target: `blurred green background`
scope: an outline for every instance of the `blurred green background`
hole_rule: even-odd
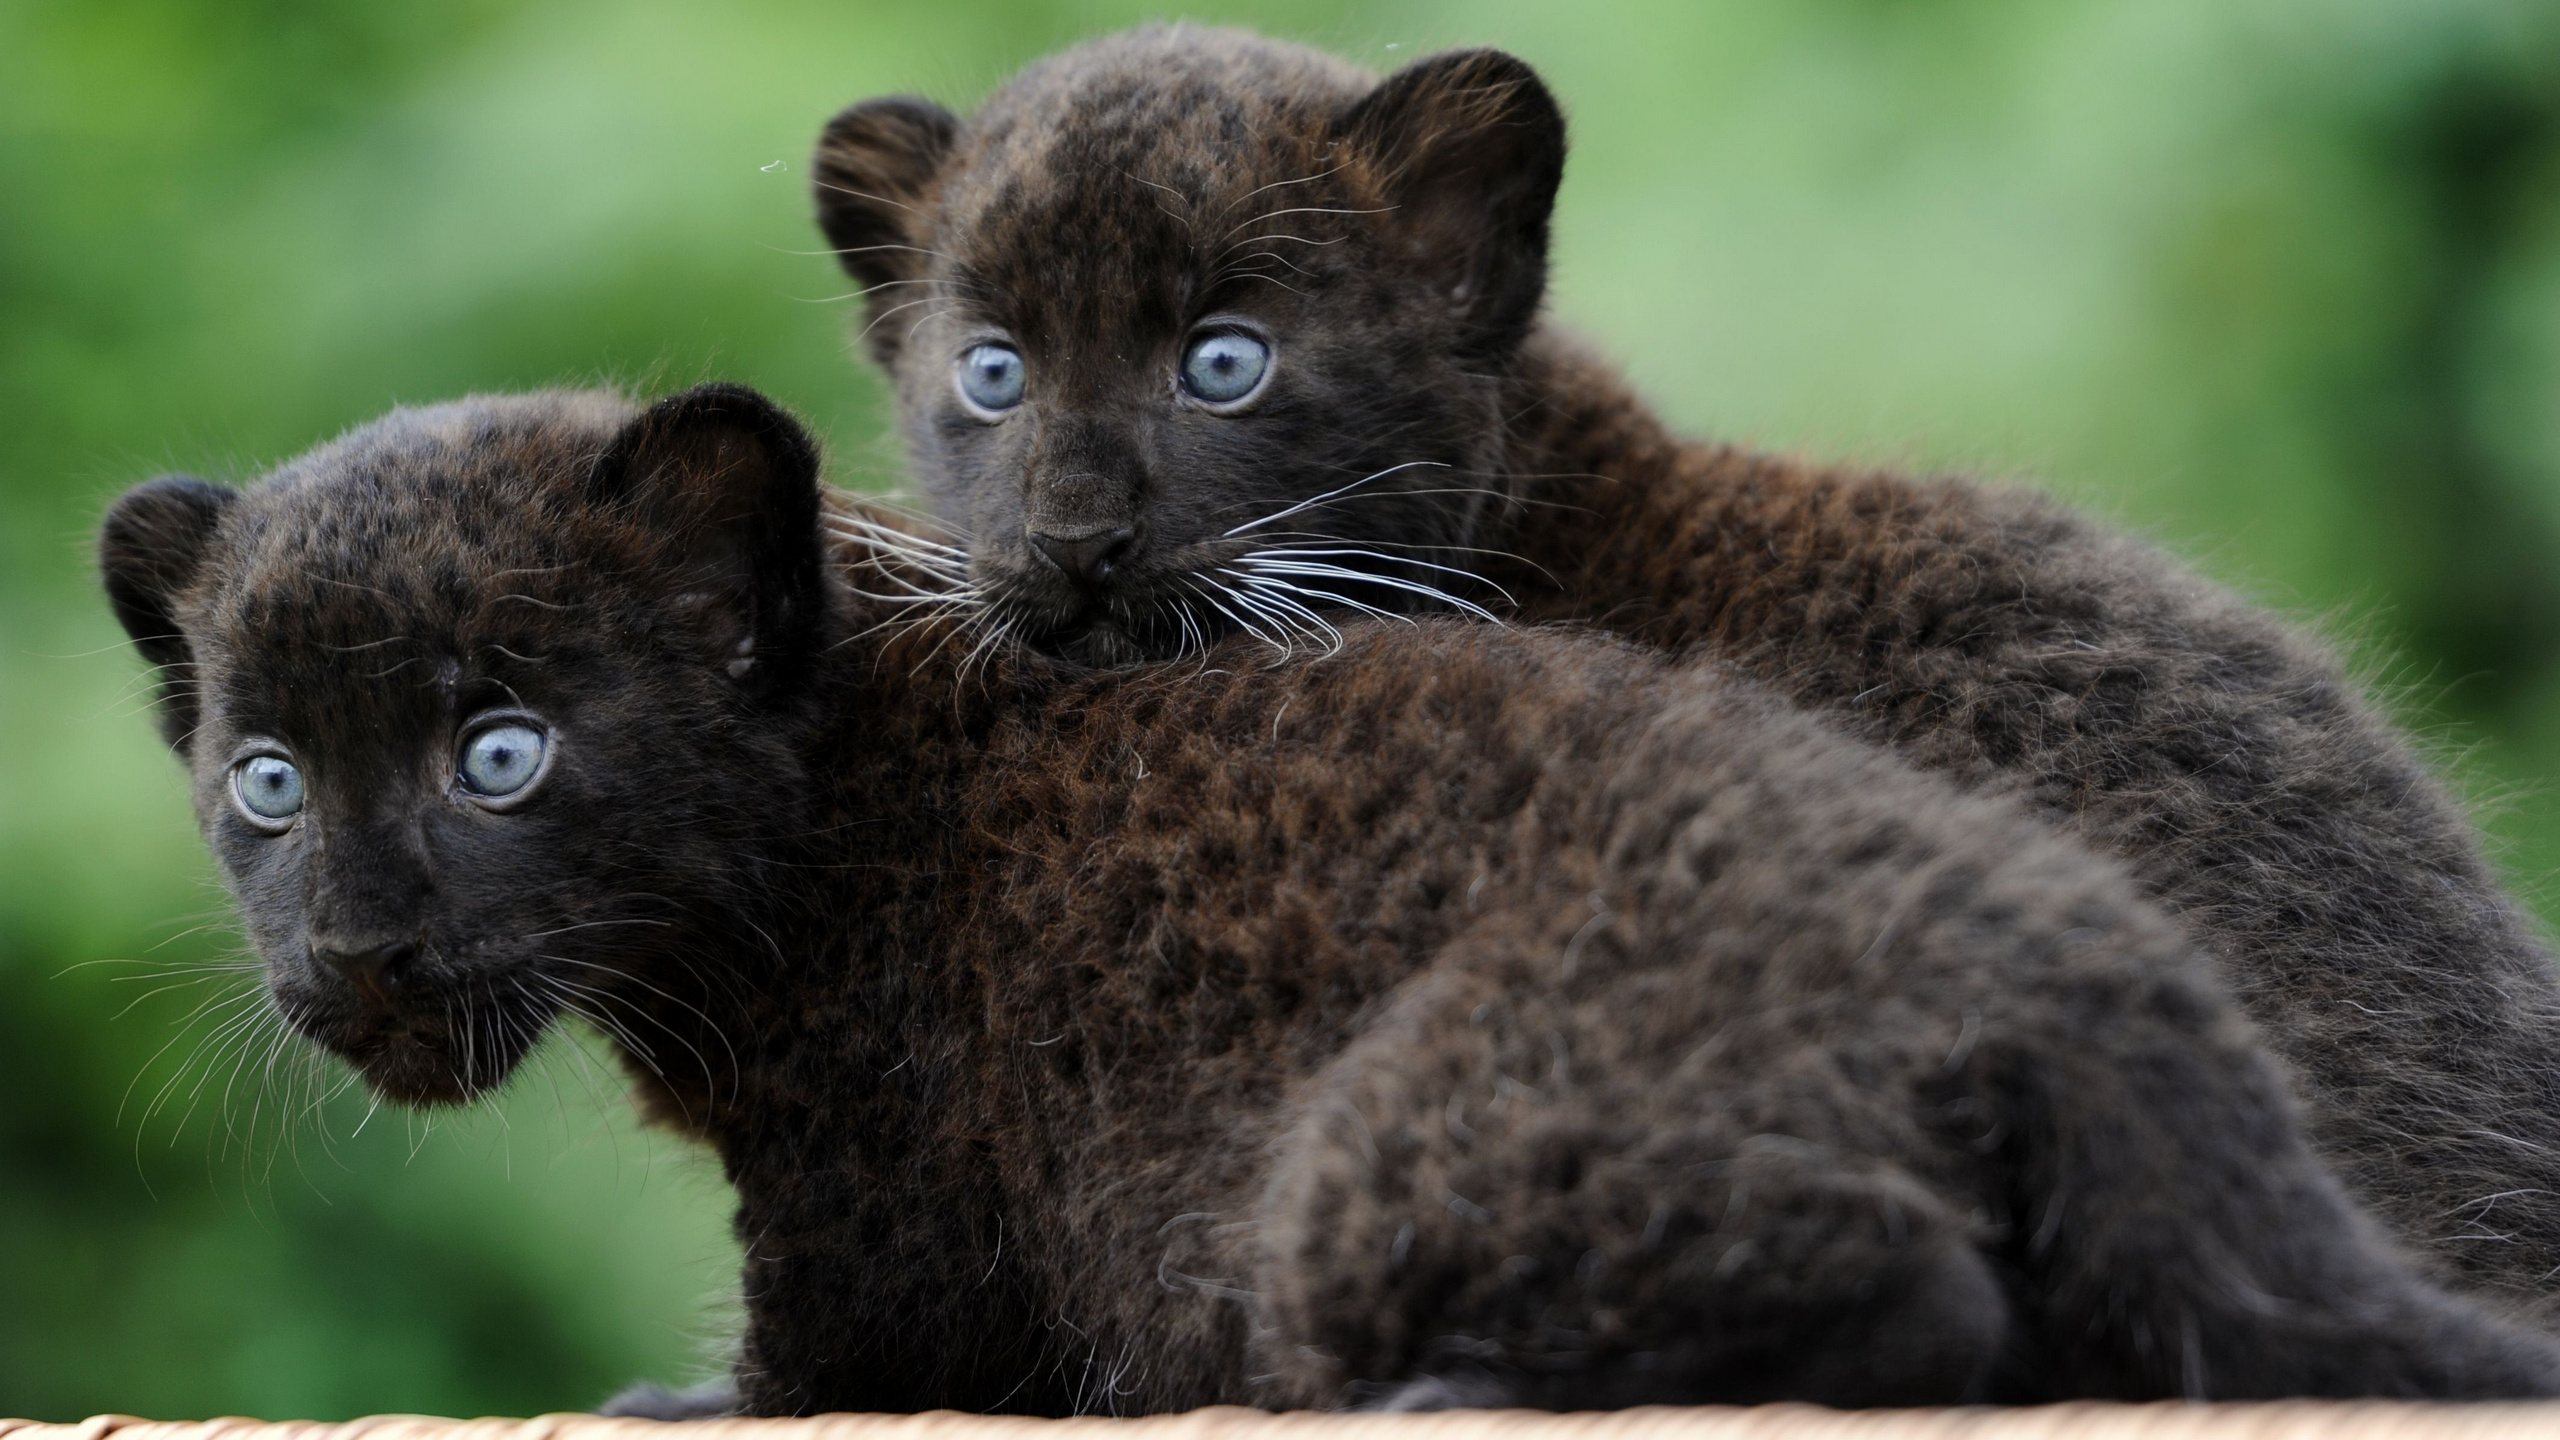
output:
[[[805,220],[803,155],[821,119],[853,98],[916,89],[964,106],[1028,57],[1150,13],[1114,0],[674,4],[229,0],[0,0],[0,1194],[0,1416],[525,1412],[589,1405],[630,1377],[702,1374],[726,1326],[735,1261],[717,1172],[680,1144],[633,1128],[609,1063],[561,1047],[495,1107],[434,1122],[377,1113],[256,1021],[179,778],[137,703],[137,674],[85,568],[94,519],[120,487],[168,468],[241,478],[395,402],[570,380],[665,388],[719,375],[767,388],[818,423],[848,484],[894,481],[879,389],[848,353],[844,289]],[[2526,0],[1500,0],[1273,4],[1201,7],[1385,67],[1439,45],[1494,42],[1531,58],[1568,104],[1577,142],[1561,204],[1555,310],[1605,341],[1684,426],[1809,454],[2002,475],[2048,485],[2175,545],[2214,573],[2341,636],[2482,805],[2514,884],[2546,907],[2560,851],[2560,167],[2560,9]]]

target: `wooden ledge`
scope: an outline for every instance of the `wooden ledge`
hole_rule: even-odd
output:
[[[457,1420],[393,1415],[336,1423],[228,1419],[164,1423],[111,1414],[62,1425],[0,1419],[0,1440],[665,1440],[677,1433],[685,1440],[2526,1440],[2560,1440],[2560,1402],[2467,1404],[2290,1401],[2252,1404],[2068,1404],[2010,1409],[1841,1411],[1791,1404],[1750,1407],[1649,1408],[1568,1416],[1518,1411],[1457,1411],[1404,1415],[1273,1414],[1231,1406],[1127,1420],[1092,1417],[1051,1420],[936,1413],[687,1422],[677,1432],[660,1422],[564,1414],[522,1419]]]

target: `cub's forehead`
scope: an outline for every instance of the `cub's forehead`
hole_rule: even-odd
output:
[[[1325,136],[1333,119],[1377,83],[1368,72],[1316,51],[1230,31],[1174,25],[1109,37],[1036,63],[981,106],[963,130],[960,158],[941,198],[946,239],[967,267],[991,283],[1036,285],[1035,276],[1004,273],[1036,254],[1052,270],[1063,253],[1096,272],[1122,267],[1134,278],[1171,259],[1218,253],[1220,233],[1253,216],[1243,203],[1268,187],[1320,179]]]
[[[1321,52],[1235,31],[1174,26],[1147,28],[1081,45],[1032,65],[982,105],[967,125],[977,164],[1021,169],[1049,168],[1066,159],[1155,163],[1167,172],[1144,177],[1165,184],[1188,173],[1233,170],[1284,140],[1302,141],[1376,85],[1375,75]]]
[[[570,392],[518,397],[489,397],[394,413],[288,463],[245,491],[227,520],[197,620],[208,630],[246,632],[262,647],[297,644],[344,648],[452,629],[486,607],[497,575],[516,593],[561,571],[574,544],[576,489],[633,408],[609,394]]]

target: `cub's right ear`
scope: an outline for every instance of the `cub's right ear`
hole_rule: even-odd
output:
[[[1446,53],[1419,60],[1390,76],[1337,120],[1338,133],[1356,170],[1375,184],[1385,213],[1379,224],[1454,306],[1465,328],[1464,359],[1483,368],[1503,368],[1533,325],[1545,286],[1550,219],[1566,156],[1566,122],[1554,99],[1530,65],[1503,52],[1481,49]]]
[[[181,672],[192,661],[189,645],[174,615],[174,597],[194,580],[223,511],[238,500],[236,491],[186,476],[166,476],[144,483],[121,496],[104,519],[99,542],[99,565],[111,608],[145,659],[161,670],[156,712],[165,739],[180,748],[198,721],[191,677]]]
[[[820,138],[812,171],[818,222],[843,267],[866,292],[866,333],[873,355],[886,366],[897,349],[894,328],[877,324],[888,307],[903,303],[893,292],[926,273],[925,258],[933,237],[924,217],[926,198],[953,146],[960,122],[947,110],[921,97],[899,96],[869,100],[845,109],[830,121]]]
[[[633,518],[653,540],[652,566],[666,591],[669,609],[706,661],[722,665],[745,693],[769,699],[795,685],[812,666],[825,602],[821,552],[819,455],[813,438],[776,403],[742,385],[710,384],[658,401],[627,424],[596,463],[585,484],[589,499]]]

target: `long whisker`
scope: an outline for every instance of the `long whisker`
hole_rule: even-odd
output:
[[[1276,577],[1258,575],[1247,578],[1247,583],[1275,591],[1280,591],[1334,603],[1378,619],[1410,625],[1417,623],[1411,615],[1388,610],[1333,592],[1321,590]]]
[[[1502,624],[1500,617],[1478,604],[1424,583],[1321,563],[1300,561],[1262,562],[1248,555],[1235,562],[1261,573],[1294,575],[1343,580],[1385,586],[1434,600],[1496,624]]]
[[[683,1009],[702,1021],[727,1052],[733,1076],[742,1076],[745,1071],[719,1023],[697,1006],[636,975],[604,965],[561,956],[545,954],[539,957],[543,961],[573,965],[602,972],[636,985]],[[649,1015],[645,1008],[635,1006],[635,1012],[651,1020],[689,1049],[694,1049],[678,1032]],[[697,1061],[702,1063],[706,1079],[716,1081],[706,1060],[695,1050]]]
[[[1280,241],[1303,243],[1318,247],[1330,246],[1343,243],[1350,237],[1340,236],[1324,239],[1285,233],[1271,233],[1251,236],[1233,243],[1213,258],[1213,263],[1222,262],[1228,254],[1247,245]]]
[[[1420,551],[1454,555],[1475,555],[1522,565],[1537,571],[1551,581],[1556,579],[1552,571],[1517,552],[1438,541],[1396,541],[1364,536],[1358,540],[1361,547]],[[1329,532],[1309,530],[1270,532],[1264,539],[1304,541],[1328,545],[1349,543],[1343,537]],[[1411,495],[1447,492],[1423,491],[1400,491],[1392,494]],[[1473,574],[1460,567],[1460,573]]]
[[[1518,497],[1511,492],[1497,487],[1477,486],[1452,486],[1378,491],[1344,497],[1350,500],[1386,499],[1395,500],[1440,495],[1467,495],[1491,498],[1505,504],[1528,508],[1535,507],[1582,512],[1582,507]],[[1218,508],[1225,510],[1239,509],[1252,502],[1242,501]]]
[[[968,554],[965,550],[910,532],[897,529],[863,517],[851,515],[834,515],[826,518],[830,527],[859,536],[902,551],[917,549],[929,550],[957,560],[966,560]]]
[[[1336,489],[1328,491],[1264,517],[1238,526],[1223,533],[1222,538],[1230,538],[1281,520],[1377,480],[1404,470],[1420,467],[1452,468],[1443,462],[1419,460],[1410,461],[1375,472]]]
[[[855,337],[857,342],[867,338],[869,332],[890,317],[904,310],[932,303],[937,297],[930,295],[918,299],[907,301],[884,309],[872,318]]]
[[[1268,548],[1255,551],[1245,558],[1253,560],[1340,557],[1368,558],[1382,562],[1416,566],[1466,578],[1488,586],[1508,603],[1517,604],[1517,599],[1497,583],[1466,569],[1404,556],[1385,555],[1360,547]]]
[[[876,292],[897,286],[920,285],[932,285],[938,282],[930,277],[917,277],[886,280],[848,292],[818,297],[789,297],[802,303],[813,304],[831,304],[849,300],[866,298]]]
[[[1308,214],[1363,215],[1386,213],[1400,207],[1389,206],[1360,209],[1309,206],[1287,208],[1269,211],[1237,224],[1222,234],[1219,238],[1224,239],[1247,227],[1286,215]]]
[[[1198,649],[1205,659],[1209,646],[1203,630],[1191,610],[1191,596],[1178,594],[1171,597],[1175,616],[1183,632],[1183,647],[1176,652],[1176,659],[1191,649]]]
[[[1290,638],[1301,631],[1300,623],[1285,611],[1267,603],[1250,592],[1230,586],[1225,592],[1236,604],[1268,622],[1279,637],[1274,644],[1284,662],[1296,652]]]
[[[1220,212],[1219,219],[1250,200],[1271,190],[1319,181],[1339,172],[1349,162],[1338,162],[1334,165],[1309,175],[1286,180],[1271,182],[1246,193],[1232,201]]]
[[[1258,626],[1236,614],[1220,597],[1238,598],[1231,589],[1209,576],[1194,574],[1184,579],[1206,587],[1198,593],[1239,629],[1286,655],[1289,648],[1283,640],[1273,637]]]
[[[819,189],[889,205],[920,217],[924,213],[893,199],[820,179],[816,184]],[[916,250],[930,254],[941,254],[937,251],[925,250],[921,247],[897,245],[853,247],[851,251],[832,251],[823,253],[838,254],[864,250],[890,248]]]
[[[1307,627],[1311,633],[1322,633],[1327,643],[1326,657],[1340,653],[1344,646],[1344,640],[1338,629],[1285,591],[1287,589],[1256,577],[1240,576],[1250,591],[1236,593],[1240,603],[1256,604],[1275,610]]]

